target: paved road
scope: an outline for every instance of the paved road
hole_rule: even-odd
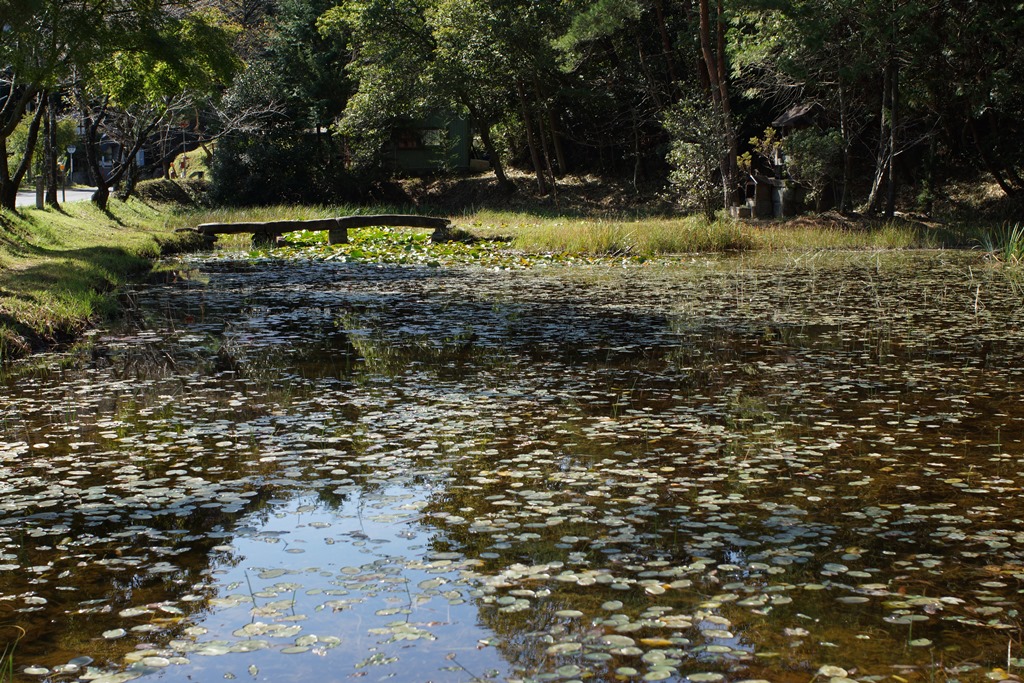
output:
[[[69,189],[66,192],[66,200],[61,192],[58,193],[58,199],[62,202],[86,201],[90,199],[96,188],[81,188]],[[24,191],[17,194],[16,206],[21,207],[27,207],[31,208],[35,206],[35,191]]]

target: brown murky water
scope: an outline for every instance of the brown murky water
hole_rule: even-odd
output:
[[[0,397],[0,640],[11,654],[0,673],[17,681],[233,680],[560,681],[978,681],[1016,679],[1024,666],[1020,608],[1024,582],[1024,299],[1012,276],[969,255],[937,253],[704,260],[506,271],[308,262],[193,261],[194,277],[134,291],[138,315],[129,331],[100,331],[87,351],[15,368]]]

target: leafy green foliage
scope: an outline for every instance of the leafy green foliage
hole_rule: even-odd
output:
[[[672,189],[686,207],[699,211],[709,220],[713,219],[716,211],[722,207],[722,182],[719,174],[722,159],[728,150],[722,119],[712,104],[695,98],[679,102],[666,116],[665,126],[672,139],[668,160],[672,167],[670,178]]]
[[[275,86],[288,109],[290,118],[298,128],[324,128],[330,125],[345,109],[352,90],[352,83],[346,71],[350,56],[346,33],[325,33],[319,29],[319,18],[334,7],[333,0],[284,0],[277,4],[266,51],[261,58],[275,74]]]
[[[199,11],[180,18],[168,19],[138,36],[145,47],[141,49],[130,44],[114,51],[94,69],[93,76],[102,92],[110,94],[112,104],[123,107],[143,104],[155,105],[185,91],[207,92],[219,85],[230,81],[241,64],[233,52],[233,34],[222,15],[211,11]]]
[[[257,133],[232,135],[220,141],[211,163],[212,183],[210,189],[210,198],[213,203],[234,206],[263,205],[282,202],[309,203],[347,199],[351,191],[350,176],[325,164],[309,163],[321,155],[321,145],[313,135],[293,134],[287,137],[279,132],[273,136]]]
[[[781,146],[786,156],[786,169],[790,177],[808,188],[808,199],[817,204],[830,181],[838,180],[841,171],[841,160],[843,148],[842,134],[837,130],[820,131],[811,128],[794,131],[782,141]]]
[[[328,0],[287,0],[278,4],[275,14],[266,23],[267,36],[261,51],[253,56],[225,94],[222,113],[223,120],[246,123],[234,126],[213,152],[211,198],[228,205],[263,204],[288,201],[326,201],[340,197],[351,176],[343,166],[343,147],[330,128],[349,100],[351,85],[344,72],[348,57],[345,34],[327,35],[318,31],[318,17],[332,5]]]
[[[1024,190],[1019,170],[1024,166],[1024,136],[1019,115],[1007,116],[1010,111],[1020,112],[1024,97],[1024,85],[1010,73],[1020,73],[1024,60],[1024,50],[1014,36],[1024,27],[1024,14],[1019,6],[989,6],[971,2],[931,3],[842,0],[825,4],[800,0],[742,2],[742,11],[735,13],[730,49],[735,75],[742,83],[747,96],[760,102],[777,95],[787,98],[799,84],[802,102],[823,106],[822,128],[840,130],[846,155],[857,149],[870,151],[874,158],[857,171],[901,179],[912,176],[931,193],[945,177],[963,175],[964,162],[990,173],[1008,195]],[[819,145],[815,156],[823,158],[831,155]],[[856,189],[851,177],[846,179],[848,193]]]
[[[10,153],[10,158],[9,162],[12,166],[20,163],[28,146],[30,131],[30,122],[26,120],[21,120],[8,139],[8,149]],[[56,149],[65,150],[70,145],[77,144],[78,140],[76,129],[76,121],[72,118],[60,118],[58,122],[58,126],[56,138]],[[42,174],[43,159],[41,154],[35,153],[33,157],[33,173],[37,175]]]
[[[580,48],[599,39],[613,35],[630,23],[639,19],[644,8],[635,0],[599,0],[588,7],[583,8],[572,17],[571,25],[566,33],[554,41],[554,45],[565,53],[578,53],[577,61],[583,58]]]

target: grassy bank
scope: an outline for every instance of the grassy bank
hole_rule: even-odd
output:
[[[141,277],[152,267],[152,258],[188,245],[189,236],[173,232],[173,228],[157,210],[138,202],[111,202],[109,212],[98,211],[89,201],[64,204],[59,210],[22,209],[19,213],[0,212],[0,358],[8,359],[45,347],[73,340],[98,319],[117,310],[115,289],[131,278]]]

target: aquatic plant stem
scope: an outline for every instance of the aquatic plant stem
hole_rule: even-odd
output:
[[[26,635],[26,630],[17,624],[12,626],[20,633],[11,644],[5,645],[4,649],[0,654],[0,683],[13,683],[14,679],[14,654],[18,644],[22,638]]]
[[[470,676],[472,681],[483,683],[483,679],[475,674],[469,670],[457,660],[456,656],[454,652],[447,654],[446,659],[451,661],[468,675]]]

